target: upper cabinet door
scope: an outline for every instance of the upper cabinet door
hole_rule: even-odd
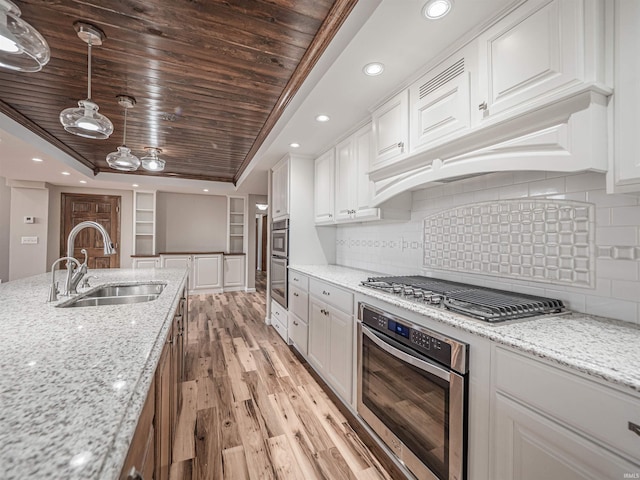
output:
[[[466,68],[464,58],[460,58],[453,63],[449,63],[441,69],[430,72],[410,87],[411,113],[411,136],[410,140],[412,152],[428,147],[450,135],[468,129],[470,125],[470,90],[469,73]]]
[[[581,58],[584,33],[583,8],[584,0],[530,0],[503,19],[479,37],[479,75],[480,95],[478,109],[482,112],[481,117],[487,118],[517,106],[532,102],[540,102],[545,94],[579,83],[583,80],[584,63]]]
[[[372,113],[373,132],[374,142],[374,154],[372,157],[371,170],[375,170],[392,164],[408,154],[409,140],[408,124],[409,116],[408,90],[404,90],[381,106]]]
[[[350,137],[336,146],[335,193],[335,212],[337,221],[350,219],[352,215],[356,201],[356,189],[354,183],[357,173],[357,167],[356,160],[354,153],[353,137]]]
[[[355,212],[356,218],[371,216],[377,217],[379,209],[370,207],[373,193],[373,186],[368,174],[370,166],[372,135],[371,124],[368,124],[353,135],[353,148],[355,157],[356,169],[356,179],[357,191],[355,195]]]
[[[334,222],[334,181],[335,163],[334,150],[332,149],[319,157],[315,161],[315,185],[314,196],[315,224],[329,224]]]
[[[286,157],[273,168],[272,179],[272,218],[275,220],[288,217],[289,213],[289,158]]]

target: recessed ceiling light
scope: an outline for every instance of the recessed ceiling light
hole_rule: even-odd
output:
[[[368,64],[363,67],[363,71],[366,75],[371,76],[376,76],[381,74],[384,70],[384,65],[381,63],[377,62],[373,62]]]
[[[88,183],[87,182],[86,180],[80,180],[79,183],[84,184]]]
[[[209,192],[209,190],[207,189],[203,189],[204,192]]]
[[[132,184],[133,187],[139,187],[139,185],[137,184]]]
[[[315,117],[316,121],[321,122],[328,122],[330,119],[329,115],[321,114]]]
[[[33,160],[32,161],[40,163],[41,162],[43,162],[43,159],[35,157],[31,159]]]
[[[61,172],[62,174],[63,175],[67,176],[71,175],[71,173],[66,171]]]
[[[438,19],[443,17],[449,13],[452,8],[453,4],[453,0],[429,0],[424,6],[422,10],[422,14],[428,19]]]
[[[300,146],[300,144],[295,142],[288,145],[292,148],[299,148]]]

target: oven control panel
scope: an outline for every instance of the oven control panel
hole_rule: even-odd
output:
[[[448,338],[427,329],[368,306],[361,309],[360,318],[362,322],[380,333],[389,337],[411,349],[448,367],[452,367],[452,345],[460,345],[460,342]]]

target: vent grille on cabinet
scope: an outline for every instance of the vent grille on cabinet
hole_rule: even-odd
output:
[[[442,72],[421,85],[419,89],[419,98],[421,99],[456,77],[464,73],[464,57]]]

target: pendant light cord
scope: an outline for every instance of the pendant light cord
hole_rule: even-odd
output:
[[[87,99],[91,100],[91,85],[92,63],[92,43],[89,39],[88,46],[88,78]]]
[[[123,136],[123,146],[126,146],[126,133],[127,119],[127,115],[128,109],[125,105],[124,127]]]

